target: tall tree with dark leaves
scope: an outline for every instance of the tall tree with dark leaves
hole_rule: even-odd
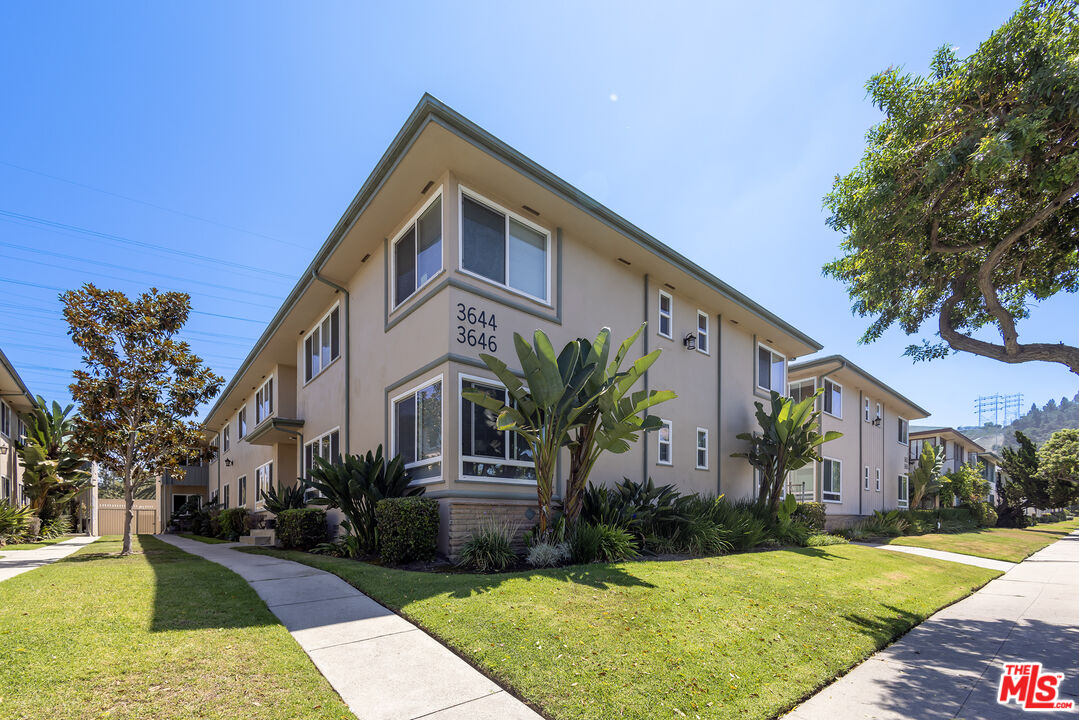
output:
[[[201,404],[215,397],[223,382],[177,336],[190,314],[190,298],[186,293],[160,292],[155,288],[132,300],[120,291],[102,290],[89,284],[61,295],[70,336],[83,353],[83,369],[75,370],[71,393],[80,406],[75,433],[77,446],[88,456],[122,478],[126,511],[122,555],[131,555],[131,527],[136,492],[166,470],[182,476],[182,463],[203,459],[212,450],[205,445],[199,424],[191,419]]]
[[[1057,294],[1079,290],[1079,21],[1074,0],[1028,1],[969,57],[961,61],[947,45],[936,52],[928,78],[907,74],[894,67],[872,77],[867,86],[874,104],[886,114],[883,121],[868,132],[865,156],[850,174],[837,178],[825,202],[831,227],[844,234],[842,257],[824,266],[824,272],[846,283],[856,314],[873,319],[861,342],[876,341],[895,323],[911,336],[935,318],[940,342],[923,341],[905,350],[914,360],[930,360],[959,350],[1014,364],[1035,361],[1059,363],[1079,374],[1079,349],[1068,335],[1075,326],[1062,322],[1059,335],[1040,342],[1020,343],[1018,325],[1038,303]],[[985,339],[982,328],[993,328],[1000,342]]]

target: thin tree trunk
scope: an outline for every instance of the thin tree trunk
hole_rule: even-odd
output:
[[[125,502],[124,525],[124,532],[121,556],[127,556],[132,554],[132,544],[131,539],[132,521],[134,516],[133,505],[134,497],[131,478],[131,472],[129,466],[124,481],[124,496]]]

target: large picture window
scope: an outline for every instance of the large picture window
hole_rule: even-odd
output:
[[[442,376],[393,399],[394,444],[395,452],[401,455],[405,467],[414,482],[441,478],[442,450]]]
[[[306,337],[304,341],[304,372],[305,382],[309,381],[318,375],[334,360],[339,356],[340,346],[340,306],[336,306],[326,314]]]
[[[536,478],[531,450],[516,433],[497,430],[497,413],[485,409],[462,398],[461,407],[461,472],[463,477],[501,482],[532,483]],[[494,382],[462,377],[461,382],[462,390],[473,389],[481,391],[503,403],[507,403],[507,394],[504,388]]]
[[[758,352],[757,383],[761,389],[783,393],[786,386],[786,357],[763,344],[758,344]]]
[[[461,268],[465,271],[543,302],[548,302],[550,236],[548,232],[472,193],[461,190]]]
[[[410,222],[408,226],[395,240],[393,246],[394,286],[394,306],[400,305],[442,270],[442,198],[440,192],[432,198]]]
[[[273,415],[273,377],[271,376],[261,387],[256,393],[255,398],[255,411],[256,425]]]
[[[306,443],[304,450],[304,470],[305,474],[309,473],[314,466],[314,457],[320,457],[330,462],[334,461],[340,456],[339,445],[339,429],[334,429]]]
[[[828,502],[841,502],[841,462],[838,460],[825,458],[822,463],[822,500]]]

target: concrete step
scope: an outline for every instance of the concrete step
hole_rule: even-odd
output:
[[[272,533],[270,536],[264,535],[259,535],[251,534],[249,535],[241,536],[238,541],[242,544],[256,546],[272,546],[275,542],[275,538]]]
[[[249,535],[253,537],[266,537],[275,538],[275,530],[271,529],[253,529],[249,531]]]

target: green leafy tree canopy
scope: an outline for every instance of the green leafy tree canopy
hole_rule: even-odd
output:
[[[874,104],[886,114],[884,120],[868,132],[865,156],[850,174],[837,178],[825,202],[831,227],[843,234],[842,255],[823,270],[846,284],[857,315],[874,318],[861,341],[873,342],[895,323],[911,336],[935,317],[941,342],[909,346],[906,353],[919,361],[963,351],[1010,363],[1041,361],[1060,363],[1079,374],[1079,347],[1062,342],[1019,343],[1017,322],[1027,317],[1032,306],[1058,293],[1079,291],[1079,235],[1079,28],[1074,1],[1027,2],[965,61],[946,46],[934,55],[930,77],[913,76],[893,67],[872,77],[867,87]],[[1000,343],[974,336],[977,331],[988,326],[996,329]]]
[[[1055,432],[1037,452],[1039,473],[1048,483],[1048,506],[1054,508],[1066,507],[1079,501],[1079,429],[1066,429]]]

